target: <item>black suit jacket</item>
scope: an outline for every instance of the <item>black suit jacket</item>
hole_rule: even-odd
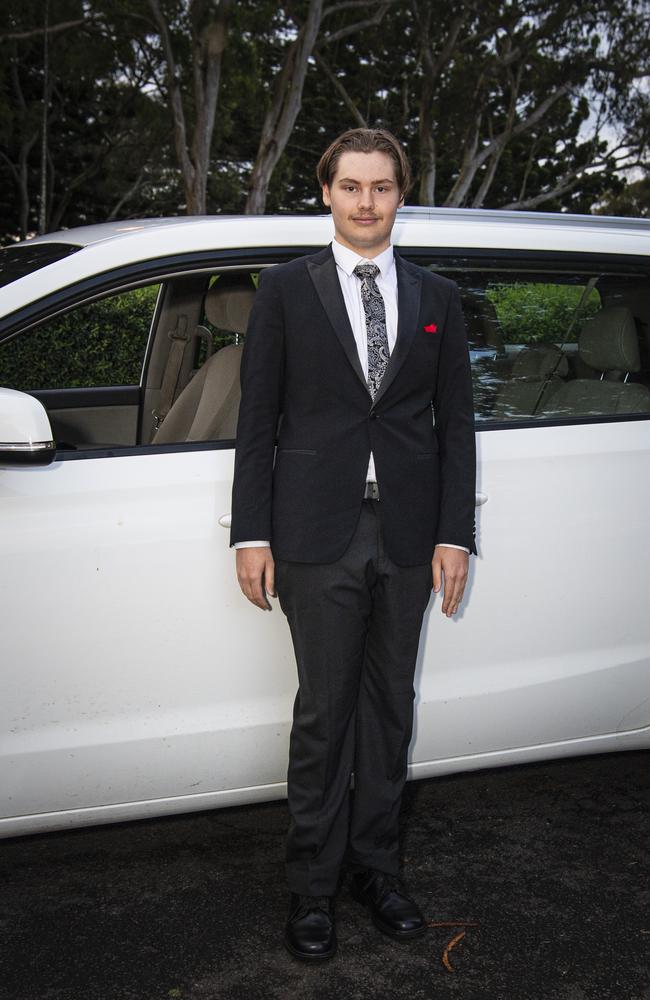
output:
[[[396,257],[398,288],[398,330],[396,343],[374,403],[367,388],[340,286],[331,248],[263,271],[245,340],[241,372],[242,395],[238,423],[233,496],[231,542],[269,539],[276,559],[323,564],[337,560],[346,550],[358,522],[370,452],[374,457],[381,498],[379,504],[386,550],[393,562],[404,566],[424,564],[431,559],[436,541],[466,546],[474,553],[475,445],[471,376],[465,329],[456,284]]]

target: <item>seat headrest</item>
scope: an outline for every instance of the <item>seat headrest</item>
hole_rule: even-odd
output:
[[[544,381],[553,376],[566,379],[569,371],[569,366],[567,358],[557,346],[549,344],[531,345],[523,349],[516,357],[512,369],[512,377],[534,381]]]
[[[584,324],[579,339],[579,355],[590,367],[601,372],[611,371],[636,372],[640,370],[640,353],[635,321],[631,310],[624,306],[606,306]]]
[[[255,296],[255,287],[249,274],[227,272],[220,275],[205,297],[205,314],[209,322],[220,330],[229,331],[238,334],[245,334],[247,328],[249,316]]]

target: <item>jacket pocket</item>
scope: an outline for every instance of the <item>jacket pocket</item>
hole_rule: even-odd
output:
[[[278,455],[282,454],[286,454],[291,455],[291,454],[300,455],[313,456],[317,455],[317,450],[301,449],[278,449],[277,452]]]

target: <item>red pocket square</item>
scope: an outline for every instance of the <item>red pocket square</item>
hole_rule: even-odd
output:
[[[428,333],[436,333],[438,328],[436,324],[430,324],[424,326],[424,331]]]

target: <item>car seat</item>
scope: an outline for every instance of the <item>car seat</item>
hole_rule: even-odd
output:
[[[209,357],[176,399],[152,440],[153,444],[226,439],[235,438],[240,398],[240,384],[239,377],[242,349],[242,344],[232,344],[224,347]],[[205,301],[205,315],[210,324],[220,330],[240,335],[245,334],[255,294],[255,289],[249,274],[222,274],[208,291]]]
[[[650,391],[645,385],[627,382],[628,374],[640,371],[640,353],[635,321],[631,310],[624,306],[606,306],[583,325],[578,344],[579,359],[594,372],[594,377],[571,380],[563,384],[548,396],[544,409],[544,416],[603,415],[622,413],[650,412]]]

